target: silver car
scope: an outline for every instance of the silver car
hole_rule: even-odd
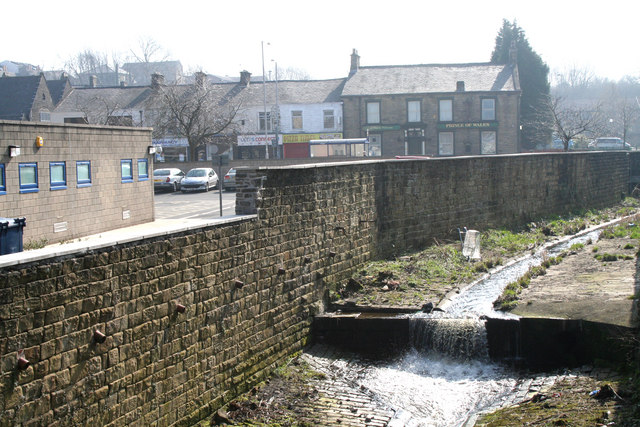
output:
[[[236,173],[236,169],[234,168],[230,168],[223,178],[223,187],[225,191],[230,191],[235,190],[236,186],[236,179],[235,181]]]
[[[185,175],[185,174],[182,170],[175,168],[165,168],[154,170],[153,174],[154,184],[154,190],[163,190],[176,191],[180,189],[181,182]]]
[[[204,190],[202,191],[207,191],[212,188],[215,188],[218,184],[218,176],[212,168],[195,168],[190,170],[189,170],[181,182],[180,186],[182,192]]]

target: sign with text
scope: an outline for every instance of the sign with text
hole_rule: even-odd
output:
[[[156,146],[169,147],[187,147],[189,146],[187,138],[163,138],[159,139],[153,139],[152,144]]]
[[[309,142],[310,140],[333,139],[342,139],[342,133],[319,133],[317,134],[282,134],[282,142],[286,144],[287,143],[302,143]]]
[[[438,129],[443,130],[466,129],[490,129],[499,127],[497,122],[469,122],[467,123],[440,123],[437,125]]]
[[[275,139],[275,135],[271,134],[267,135],[261,134],[263,135],[238,135],[237,140],[238,146],[263,146],[271,143]]]

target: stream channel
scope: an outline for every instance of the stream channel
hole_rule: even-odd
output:
[[[503,317],[512,315],[494,311],[492,303],[500,295],[507,284],[516,280],[527,272],[530,267],[541,264],[545,257],[555,256],[574,244],[597,240],[601,230],[595,230],[543,248],[533,254],[516,260],[471,285],[440,306],[445,312],[409,315],[413,349],[393,361],[378,362],[349,360],[349,369],[341,370],[351,384],[368,390],[375,395],[378,402],[393,409],[395,415],[389,422],[388,426],[472,426],[478,413],[497,408],[512,400],[523,381],[529,380],[511,368],[489,360],[483,317]]]

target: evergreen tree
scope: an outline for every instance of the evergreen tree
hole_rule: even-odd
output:
[[[548,122],[549,114],[548,101],[550,90],[550,86],[548,78],[549,69],[542,59],[531,47],[523,31],[514,20],[513,24],[507,20],[503,20],[503,24],[496,38],[496,44],[490,60],[495,64],[506,64],[510,62],[512,46],[516,48],[516,60],[518,67],[521,96],[521,123],[522,127],[521,142],[523,149],[533,149],[538,143],[545,143],[550,139],[551,129],[543,124]]]

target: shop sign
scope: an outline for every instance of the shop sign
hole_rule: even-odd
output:
[[[376,132],[383,131],[395,130],[399,130],[401,129],[400,125],[375,125],[373,126],[366,126],[363,128],[367,131],[372,131]]]
[[[267,135],[261,134],[263,135],[238,135],[237,140],[238,146],[263,146],[267,144],[271,144],[274,139],[275,139],[275,135],[271,134]]]
[[[152,142],[153,145],[165,147],[187,147],[189,146],[187,138],[162,138],[158,139],[153,139]]]
[[[342,139],[342,133],[319,133],[315,134],[282,134],[282,142],[286,144],[287,143],[305,143],[311,140],[334,139]]]
[[[437,126],[439,130],[467,129],[489,129],[498,127],[498,122],[468,122],[466,123],[439,123]]]

